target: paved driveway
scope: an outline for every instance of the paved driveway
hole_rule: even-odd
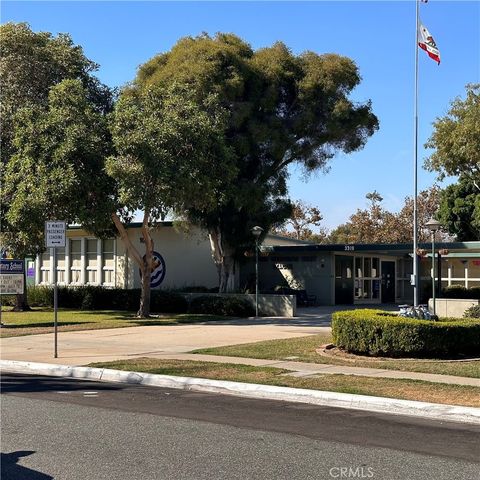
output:
[[[312,307],[298,310],[298,316],[294,318],[273,317],[257,319],[236,319],[187,325],[130,327],[124,328],[70,332],[58,332],[58,346],[59,358],[53,359],[53,334],[47,334],[5,338],[0,341],[2,359],[52,363],[68,365],[84,365],[89,363],[147,356],[152,357],[170,354],[190,352],[194,349],[255,342],[259,341],[290,338],[330,332],[331,315],[333,311],[346,307]]]
[[[236,325],[217,324],[212,322],[204,324],[169,326],[151,326],[70,332],[60,332],[58,336],[58,344],[59,358],[53,359],[53,334],[47,334],[5,338],[1,339],[1,359],[54,363],[69,365],[82,365],[97,361],[105,361],[146,356],[153,357],[168,353],[182,353],[201,348],[246,343],[265,340],[299,337],[329,331],[329,327],[318,327],[293,324],[289,325],[274,324],[268,325],[263,324],[254,326],[250,324]]]

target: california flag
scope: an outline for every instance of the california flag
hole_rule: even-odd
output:
[[[427,29],[424,25],[420,23],[419,25],[418,38],[418,43],[419,47],[426,51],[430,58],[434,59],[440,65],[440,53],[435,42],[433,38]]]

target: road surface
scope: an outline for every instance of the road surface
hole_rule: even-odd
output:
[[[13,375],[2,376],[2,480],[118,480],[190,479],[195,480],[265,479],[286,480],[351,478],[372,478],[376,480],[414,479],[437,480],[480,480],[480,428],[469,425],[429,421],[400,416],[391,416],[358,411],[156,388],[70,380],[51,377]]]

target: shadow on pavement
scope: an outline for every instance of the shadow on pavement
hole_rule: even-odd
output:
[[[395,304],[366,304],[364,305],[344,305],[297,308],[297,317],[259,317],[222,319],[220,320],[201,322],[200,325],[246,325],[270,325],[287,326],[310,327],[329,327],[331,324],[332,314],[337,311],[364,309],[366,308],[397,312],[399,306]]]
[[[56,391],[68,392],[68,391],[91,390],[93,386],[91,381],[85,380],[78,378],[74,379],[43,376],[33,376],[27,375],[2,373],[1,378],[1,387],[0,389],[2,394]],[[116,386],[112,384],[94,383],[94,390],[100,391],[105,390],[117,390],[121,389],[121,385]]]
[[[36,451],[15,451],[17,452],[5,453],[1,453],[1,476],[2,480],[52,480],[54,477],[32,469],[17,464],[20,458],[34,454]]]

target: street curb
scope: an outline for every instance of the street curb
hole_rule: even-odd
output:
[[[98,368],[59,365],[8,360],[0,360],[0,371],[8,373],[32,374],[99,381],[142,385],[202,392],[225,394],[245,397],[266,399],[311,404],[331,407],[352,409],[389,414],[405,415],[435,420],[459,422],[480,425],[480,408],[457,406],[379,397],[284,387],[197,378],[162,375]]]

